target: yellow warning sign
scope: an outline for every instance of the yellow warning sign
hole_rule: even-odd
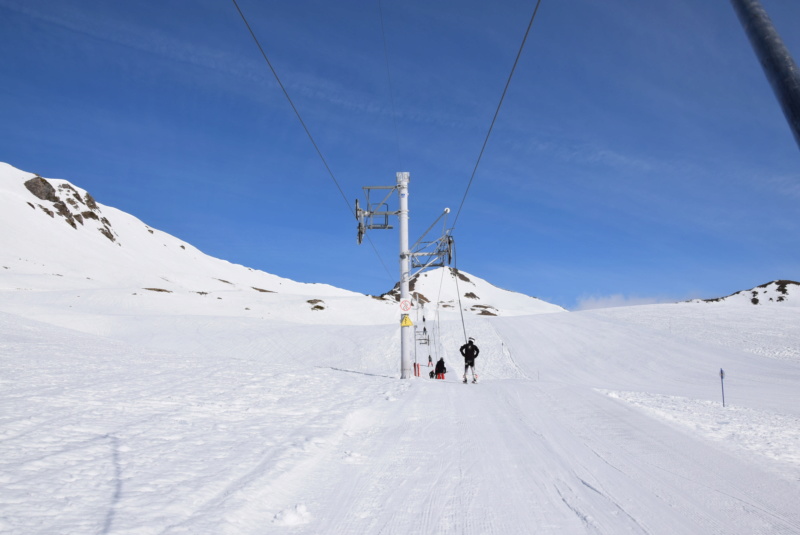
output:
[[[409,315],[405,314],[403,314],[401,320],[401,327],[409,327],[414,325],[410,319]]]

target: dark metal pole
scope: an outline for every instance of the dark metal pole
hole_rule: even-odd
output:
[[[725,407],[724,385],[724,380],[725,374],[723,369],[720,369],[720,375],[722,391],[722,406]]]
[[[780,104],[798,145],[800,148],[800,71],[778,34],[766,12],[758,0],[730,0],[747,34],[753,48]]]

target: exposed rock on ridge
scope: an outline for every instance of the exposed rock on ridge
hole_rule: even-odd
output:
[[[800,282],[788,280],[778,280],[769,282],[748,290],[743,290],[727,296],[713,299],[693,300],[692,302],[716,303],[721,302],[740,303],[744,304],[748,302],[753,305],[777,303],[785,303],[800,304]]]
[[[412,303],[432,308],[455,309],[461,308],[476,315],[487,316],[499,316],[561,312],[565,309],[533,297],[499,288],[476,276],[466,274],[454,268],[447,267],[417,274],[409,279],[409,291]],[[393,289],[377,298],[398,303],[400,299],[399,285],[396,284]]]
[[[56,188],[47,179],[37,176],[26,181],[24,185],[35,197],[52,205],[52,209],[38,203],[39,208],[50,217],[60,216],[72,227],[77,229],[79,224],[83,227],[87,218],[99,222],[98,231],[111,241],[116,242],[117,236],[111,227],[111,223],[102,215],[96,202],[88,192],[83,196],[73,187],[67,183],[61,184]]]

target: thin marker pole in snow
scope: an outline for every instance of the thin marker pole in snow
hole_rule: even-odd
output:
[[[722,391],[722,404],[724,408],[725,406],[724,385],[724,380],[725,374],[723,369],[720,369],[720,375]]]

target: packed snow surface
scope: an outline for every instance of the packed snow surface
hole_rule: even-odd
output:
[[[463,324],[458,310],[443,306],[455,293],[412,314],[415,324],[426,326],[432,341],[415,349],[419,362],[443,358],[449,370],[444,381],[426,377],[399,380],[399,313],[397,304],[326,286],[299,283],[213,259],[123,213],[98,204],[116,238],[113,242],[95,224],[74,227],[42,210],[25,189],[7,180],[0,211],[6,231],[0,241],[0,533],[7,534],[560,534],[799,534],[800,522],[800,306],[738,306],[723,302],[662,305],[543,314],[543,305],[497,292],[465,273],[499,313],[495,318],[466,307]],[[463,361],[457,351],[467,335],[477,339],[479,383],[462,384]]]
[[[6,313],[0,314],[1,403],[0,420],[0,532],[12,534],[89,533],[720,533],[800,533],[800,427],[798,359],[785,359],[782,348],[765,345],[758,354],[725,346],[725,337],[740,334],[735,323],[726,334],[724,314],[706,340],[697,339],[704,332],[648,329],[626,319],[615,310],[507,318],[470,317],[466,327],[481,348],[478,384],[461,384],[457,349],[463,338],[460,322],[443,322],[432,354],[444,357],[449,370],[444,381],[421,378],[398,380],[397,325],[336,326],[291,324],[236,318],[176,317],[161,327],[175,342],[160,350],[163,332],[143,339],[138,318],[131,318],[129,331],[118,321],[113,336],[99,337]],[[750,335],[781,325],[797,339],[797,308],[775,309],[752,317]],[[693,304],[648,306],[647,315],[666,322],[692,312]],[[726,408],[721,407],[720,367],[725,369]],[[181,340],[193,351],[179,351]]]

